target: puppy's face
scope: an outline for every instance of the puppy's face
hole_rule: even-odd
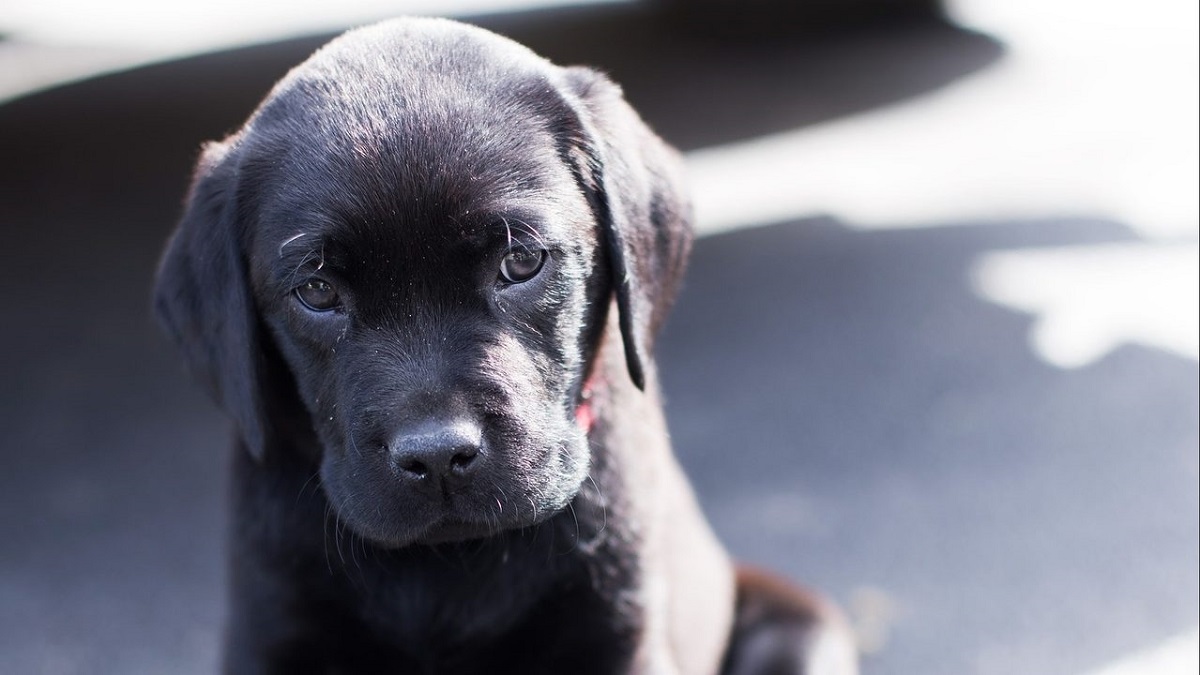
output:
[[[237,422],[245,447],[265,462],[296,436],[296,403],[318,440],[321,484],[338,516],[364,538],[394,546],[475,538],[540,522],[567,506],[589,472],[589,442],[576,418],[610,298],[615,297],[630,376],[641,387],[644,356],[679,282],[690,239],[673,156],[622,101],[619,90],[594,71],[557,68],[509,40],[447,21],[399,20],[348,34],[328,45],[282,80],[241,130],[207,149],[199,164],[185,215],[164,256],[156,291],[158,313],[218,400]]]
[[[399,91],[391,87],[351,87],[354,106],[302,87],[278,93],[260,116],[241,167],[256,179],[241,201],[251,208],[249,272],[257,309],[294,380],[323,447],[321,481],[338,515],[362,536],[388,544],[470,538],[535,523],[565,507],[589,472],[588,440],[575,419],[598,312],[608,297],[607,275],[600,271],[595,218],[553,128],[567,109],[529,88],[492,92],[481,88],[471,99],[419,79]]]

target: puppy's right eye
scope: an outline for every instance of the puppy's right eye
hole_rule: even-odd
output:
[[[511,249],[501,262],[500,269],[500,276],[502,280],[510,284],[517,284],[527,281],[535,276],[541,269],[545,261],[547,252],[540,249]]]
[[[324,312],[332,310],[340,305],[340,297],[335,287],[324,279],[314,278],[309,280],[294,290],[296,298],[308,309],[317,312]]]

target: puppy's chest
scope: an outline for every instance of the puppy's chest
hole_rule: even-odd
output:
[[[587,571],[568,557],[557,558],[524,547],[498,543],[446,550],[423,548],[347,572],[359,615],[376,639],[404,651],[458,650],[468,647],[484,647],[537,620],[545,604],[553,604],[555,596],[586,583]]]

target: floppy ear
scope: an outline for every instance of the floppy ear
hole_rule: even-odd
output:
[[[154,305],[159,320],[183,351],[191,373],[204,383],[218,404],[233,417],[246,448],[259,460],[265,453],[267,433],[261,387],[263,367],[257,314],[251,297],[240,229],[236,222],[236,164],[232,141],[207,144],[197,165],[181,222],[167,245],[156,279]]]
[[[653,345],[682,281],[692,240],[691,207],[683,185],[681,161],[677,153],[656,136],[624,99],[620,88],[599,72],[575,66],[564,70],[571,89],[583,104],[582,123],[591,176],[585,183],[607,243],[628,370],[634,383],[644,390],[646,367]]]

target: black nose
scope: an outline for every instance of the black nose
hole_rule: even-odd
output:
[[[480,427],[471,421],[459,420],[449,423],[427,423],[401,430],[394,435],[388,446],[391,462],[402,477],[433,486],[465,481],[475,472],[481,462],[481,450],[482,434]]]

